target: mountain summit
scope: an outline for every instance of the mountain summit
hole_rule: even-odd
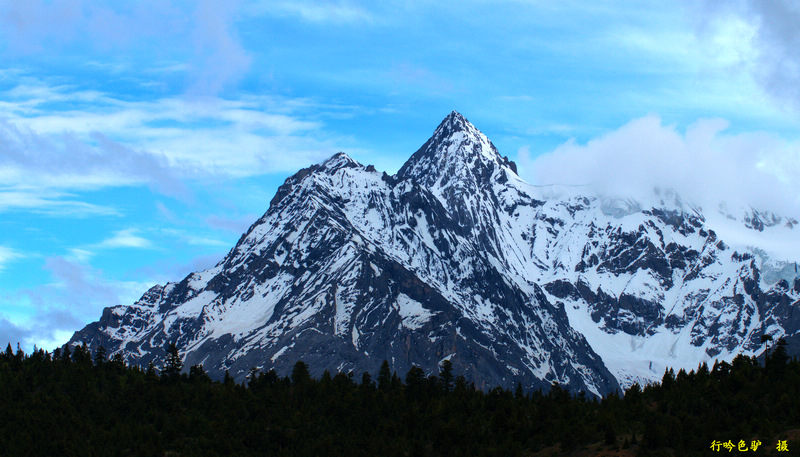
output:
[[[314,376],[326,371],[376,372],[384,359],[402,375],[414,365],[434,374],[445,359],[480,388],[505,387],[547,388],[552,382],[601,395],[636,382],[660,379],[666,367],[695,368],[701,362],[763,352],[761,336],[785,337],[795,346],[800,328],[800,278],[787,265],[772,261],[755,249],[735,250],[719,238],[700,213],[683,213],[669,208],[625,206],[625,211],[607,211],[620,206],[590,195],[548,200],[517,176],[514,164],[501,156],[486,136],[454,110],[394,177],[373,170],[341,153],[290,176],[278,190],[268,209],[214,268],[191,274],[179,282],[153,286],[136,304],[106,308],[100,320],[75,333],[69,345],[104,346],[109,354],[121,353],[128,363],[162,365],[167,345],[175,342],[187,366],[202,364],[215,378],[227,371],[240,381],[253,367],[288,374],[298,359],[308,363]],[[778,223],[763,230],[791,229]]]
[[[496,172],[510,172],[516,175],[516,165],[500,155],[491,141],[458,112],[452,111],[438,126],[431,137],[398,171],[397,176],[400,180],[413,179],[429,188],[445,188],[448,182],[459,181],[472,177],[485,179],[490,177]]]

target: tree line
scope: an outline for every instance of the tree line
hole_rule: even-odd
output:
[[[243,383],[236,383],[228,373],[222,381],[213,381],[200,365],[184,368],[176,347],[171,345],[163,367],[127,366],[118,354],[110,358],[102,347],[93,354],[85,347],[47,352],[40,349],[28,354],[9,345],[0,356],[0,455],[126,456],[285,456],[351,455],[356,456],[498,456],[599,455],[604,452],[622,452],[628,455],[704,455],[729,452],[725,445],[745,446],[756,455],[787,455],[776,446],[781,442],[792,452],[800,451],[800,361],[787,357],[784,344],[778,340],[764,361],[741,355],[729,363],[701,364],[695,371],[667,370],[660,383],[633,386],[600,399],[581,393],[574,394],[554,383],[548,391],[494,388],[485,392],[454,371],[450,361],[443,362],[438,373],[427,374],[416,366],[400,377],[385,361],[377,373],[325,373],[313,379],[305,362],[297,361],[290,376],[279,376],[275,371],[252,369]]]

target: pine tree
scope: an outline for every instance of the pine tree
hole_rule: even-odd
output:
[[[439,376],[442,386],[444,390],[449,392],[452,388],[453,380],[454,379],[452,362],[448,359],[442,362],[440,370]]]
[[[383,391],[387,391],[391,388],[392,374],[388,361],[384,360],[381,366],[378,377],[378,388]]]
[[[770,348],[769,343],[773,341],[773,340],[772,336],[768,334],[764,334],[763,336],[762,334],[760,341],[762,344],[766,344],[765,355],[766,358],[769,358],[770,350]]]
[[[125,367],[125,362],[123,357],[121,353],[118,352],[112,356],[111,361],[114,366],[121,369]]]
[[[769,370],[777,373],[781,373],[784,371],[787,361],[789,360],[786,348],[787,344],[784,338],[780,338],[775,343],[772,352],[765,360],[765,365]]]
[[[152,380],[153,378],[157,378],[156,371],[155,367],[152,361],[150,361],[147,368],[146,373],[146,377],[151,379]]]
[[[407,374],[405,380],[406,390],[411,393],[416,394],[422,390],[423,384],[425,380],[425,373],[421,368],[414,365],[410,369]]]
[[[85,342],[82,346],[76,346],[72,354],[72,358],[73,362],[80,364],[92,364],[91,354]]]
[[[190,367],[189,372],[189,382],[211,382],[210,378],[203,368],[202,364],[198,365],[194,365]]]
[[[259,369],[254,366],[253,366],[246,377],[248,381],[247,387],[251,388],[251,389],[257,385],[259,376]]]
[[[162,372],[162,376],[169,378],[179,377],[183,366],[183,363],[178,352],[177,347],[174,342],[169,345],[165,359],[164,367]]]
[[[71,359],[71,354],[69,345],[68,344],[64,346],[64,350],[62,354],[61,355],[60,360],[64,362],[69,362]]]
[[[366,370],[362,375],[361,387],[366,388],[372,388],[373,386],[371,375]]]
[[[106,349],[101,344],[97,349],[96,354],[95,352],[94,362],[96,366],[102,365],[106,360],[106,354],[107,356]]]
[[[294,385],[301,385],[305,384],[311,380],[309,371],[308,366],[305,362],[299,361],[294,365],[291,377],[292,383]]]

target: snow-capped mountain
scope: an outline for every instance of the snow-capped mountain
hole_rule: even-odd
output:
[[[461,115],[453,111],[394,177],[362,165],[342,153],[293,175],[280,187],[266,212],[214,268],[191,274],[179,282],[155,286],[133,305],[106,308],[100,320],[75,333],[69,344],[103,345],[110,354],[121,352],[129,363],[161,365],[167,344],[175,342],[188,365],[200,364],[217,378],[226,370],[240,380],[253,367],[286,373],[302,358],[317,376],[324,370],[375,373],[385,358],[402,375],[414,364],[431,373],[445,359],[480,387],[525,385],[536,389],[554,382],[600,395],[634,382],[660,379],[666,366],[694,369],[701,362],[761,352],[761,335],[785,336],[793,346],[800,345],[800,275],[791,261],[774,261],[763,249],[726,243],[709,224],[701,211],[666,193],[657,205],[579,195],[552,197],[548,189],[529,185],[517,175],[515,164],[500,155],[490,141]],[[753,212],[749,220],[735,222],[746,230],[797,230],[777,216]]]

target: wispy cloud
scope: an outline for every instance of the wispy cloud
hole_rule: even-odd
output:
[[[121,249],[155,249],[156,247],[151,240],[142,236],[142,230],[135,228],[129,228],[116,231],[106,238],[99,242],[77,246],[69,249],[69,255],[62,258],[57,256],[55,259],[60,259],[75,265],[83,265],[104,251],[109,251]]]
[[[153,247],[151,241],[139,235],[140,230],[136,229],[126,229],[115,232],[112,237],[106,239],[95,246],[98,248],[149,248]]]
[[[0,272],[11,262],[17,259],[24,257],[24,254],[13,249],[5,246],[0,246]]]
[[[179,219],[177,215],[171,210],[161,201],[156,201],[156,210],[164,219],[173,224],[178,223]]]
[[[27,340],[29,339],[32,332],[28,329],[22,327],[1,316],[0,317],[0,343],[3,351],[10,344],[14,348],[17,343],[26,346],[27,351]]]
[[[82,218],[100,216],[116,216],[120,213],[115,208],[80,201],[74,194],[45,188],[28,188],[20,186],[0,186],[0,212],[19,211],[25,211],[57,217]],[[0,171],[0,182],[4,181],[3,173]],[[31,176],[35,176],[34,172]]]
[[[215,95],[228,86],[236,83],[249,69],[251,58],[242,46],[234,26],[239,8],[238,2],[215,0],[188,2],[146,0],[128,4],[116,2],[86,2],[79,0],[56,0],[51,2],[33,1],[0,3],[0,37],[5,38],[8,52],[25,55],[41,53],[45,48],[50,52],[57,50],[68,55],[76,44],[81,47],[93,49],[96,53],[112,60],[122,52],[127,52],[129,57],[135,56],[138,49],[159,48],[158,55],[183,61],[190,76],[189,92],[196,95]]]
[[[0,309],[4,309],[6,304],[30,308],[26,313],[28,318],[13,318],[6,313],[0,312],[0,344],[20,342],[28,351],[33,344],[52,350],[57,345],[64,344],[74,331],[90,320],[96,319],[103,307],[135,302],[152,284],[148,282],[118,281],[105,278],[101,271],[95,269],[85,263],[58,256],[46,258],[44,267],[53,280],[49,283],[10,294],[0,294]]]
[[[242,234],[257,220],[259,216],[252,214],[254,215],[247,215],[236,218],[230,218],[222,216],[213,215],[206,218],[206,222],[210,227],[223,230],[237,234]]]
[[[227,241],[184,230],[170,228],[160,230],[160,233],[169,237],[177,242],[192,246],[228,247],[231,247],[231,240]]]
[[[367,10],[354,2],[342,1],[267,1],[261,0],[253,3],[250,7],[255,13],[289,16],[297,17],[308,22],[322,24],[351,24],[355,23],[368,24],[375,22],[375,16]]]
[[[183,185],[170,171],[165,157],[145,151],[137,150],[125,146],[96,131],[88,132],[88,138],[82,139],[73,133],[41,134],[26,126],[20,126],[5,120],[0,120],[0,147],[4,152],[0,160],[4,168],[0,175],[1,183],[30,185],[32,176],[36,177],[35,183],[44,188],[90,188],[111,185],[129,185],[139,183],[149,183],[163,192],[177,195],[185,191]]]
[[[43,297],[57,291],[66,302],[85,303],[102,302],[112,306],[118,299],[118,290],[102,278],[101,274],[88,266],[59,256],[46,258],[45,267],[56,281],[50,284],[46,291],[41,293],[31,292],[38,305],[44,305]]]
[[[251,96],[237,100],[210,98],[201,100],[170,98],[136,102],[120,100],[104,93],[81,91],[65,86],[51,86],[35,80],[2,92],[6,101],[0,105],[0,177],[0,210],[25,207],[53,211],[57,208],[75,211],[83,204],[83,211],[101,210],[90,205],[69,201],[66,191],[144,185],[164,195],[182,198],[189,196],[187,180],[246,177],[260,174],[292,171],[324,159],[341,149],[341,141],[327,136],[320,121],[306,119],[302,113],[312,111],[315,107],[310,101]],[[53,109],[53,99],[67,107],[91,101],[83,110]]]
[[[200,56],[198,76],[190,89],[189,93],[201,95],[217,94],[228,85],[236,83],[246,72],[250,66],[251,58],[242,46],[232,26],[239,2],[235,1],[202,0],[197,3],[197,8],[194,13],[195,26],[192,32],[195,48]]]

